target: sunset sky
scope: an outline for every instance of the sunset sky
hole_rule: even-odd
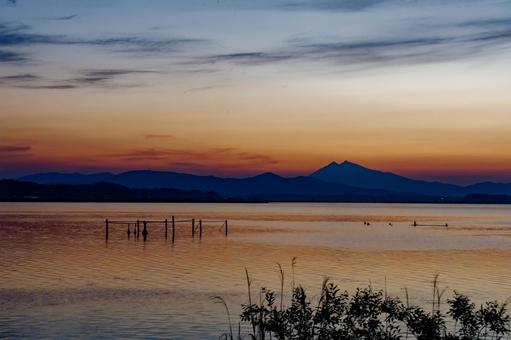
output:
[[[333,160],[349,160],[370,167],[414,177],[465,184],[484,180],[511,181],[511,1],[403,0],[271,0],[82,1],[0,0],[0,177],[13,177],[41,171],[121,171],[133,169],[173,170],[201,174],[242,176],[271,171],[284,175],[307,174]]]

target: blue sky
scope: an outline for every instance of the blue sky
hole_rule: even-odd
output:
[[[329,161],[346,159],[422,178],[466,182],[486,179],[511,181],[508,131],[511,126],[510,107],[511,1],[360,0],[218,1],[0,1],[0,107],[5,123],[0,129],[2,136],[0,173],[9,176],[40,170],[103,170],[102,166],[119,171],[134,167],[146,167],[206,173],[245,175],[268,169],[285,174],[305,173]],[[139,162],[122,163],[128,155],[144,155]],[[108,134],[108,151],[100,152]],[[146,135],[173,137],[147,138]],[[73,144],[76,148],[61,147]]]

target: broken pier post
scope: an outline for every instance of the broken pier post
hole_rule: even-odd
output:
[[[145,221],[143,221],[144,228],[142,233],[144,242],[146,241],[148,233],[147,226],[147,222]]]
[[[172,242],[174,242],[175,238],[175,218],[176,217],[172,216]]]

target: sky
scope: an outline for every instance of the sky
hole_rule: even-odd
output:
[[[307,174],[332,161],[349,160],[369,167],[417,178],[463,184],[485,181],[511,182],[511,1],[457,0],[177,0],[173,1],[75,0],[0,0],[0,178],[47,171],[86,172],[149,169],[229,176],[248,176],[268,171],[288,176]]]

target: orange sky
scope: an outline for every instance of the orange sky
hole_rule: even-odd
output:
[[[279,8],[252,9],[242,8],[167,8],[168,3],[158,3],[145,9],[148,18],[138,20],[136,5],[112,5],[104,14],[92,8],[83,12],[68,5],[50,9],[19,5],[7,7],[1,14],[0,52],[7,51],[15,56],[0,57],[0,175],[13,176],[42,171],[121,171],[131,169],[163,169],[197,173],[240,176],[272,171],[285,175],[306,174],[331,161],[347,159],[371,167],[417,177],[464,183],[480,180],[511,180],[511,116],[510,43],[506,40],[490,40],[486,25],[472,26],[476,19],[498,22],[499,2],[482,10],[474,3],[464,13],[451,6],[408,5],[397,8],[385,4],[355,12],[318,10],[285,11]],[[417,28],[416,20],[425,14],[445,13],[428,23],[436,26],[425,33]],[[99,27],[93,23],[102,21],[106,15],[111,19],[108,26]],[[255,20],[266,23],[262,32],[256,29]],[[308,20],[308,29],[301,27],[300,20]],[[231,17],[233,11],[249,21]],[[398,25],[392,20],[396,15],[402,19]],[[483,33],[485,46],[477,44]],[[367,26],[354,25],[361,20],[367,22]],[[76,16],[60,17],[77,11]],[[120,10],[122,18],[113,15]],[[50,18],[37,21],[34,17]]]

